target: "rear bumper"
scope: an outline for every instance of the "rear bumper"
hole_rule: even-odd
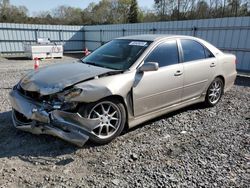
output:
[[[30,132],[34,134],[47,134],[55,136],[81,147],[88,140],[90,135],[92,134],[92,130],[100,123],[99,120],[91,120],[83,117],[78,113],[71,113],[56,109],[53,109],[49,111],[45,110],[44,104],[38,103],[31,100],[27,98],[21,94],[15,89],[10,92],[9,96],[12,107],[13,107],[12,116],[13,123],[16,128],[21,130]],[[17,113],[18,113],[25,117],[27,121],[20,120]]]
[[[227,76],[229,77],[226,77],[225,81],[225,85],[224,90],[225,92],[229,90],[234,84],[237,76],[237,72],[236,71],[231,74]]]

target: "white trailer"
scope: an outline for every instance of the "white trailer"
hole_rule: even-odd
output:
[[[27,57],[32,59],[36,58],[36,57],[40,59],[43,58],[62,58],[63,56],[63,47],[62,45],[58,45],[53,43],[50,43],[49,39],[38,39],[37,42],[39,43],[35,44],[24,44],[24,50],[27,56]]]

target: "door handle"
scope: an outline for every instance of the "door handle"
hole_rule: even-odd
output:
[[[210,67],[215,67],[216,65],[213,61],[210,65]]]
[[[179,76],[183,74],[183,72],[179,70],[178,69],[174,75],[175,76]]]

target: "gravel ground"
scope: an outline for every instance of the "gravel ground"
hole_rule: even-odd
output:
[[[38,136],[12,129],[10,106],[8,99],[8,93],[10,89],[28,70],[32,69],[33,62],[28,60],[10,60],[0,59],[0,179],[0,187],[249,187],[250,177],[250,79],[239,78],[230,91],[226,93],[218,105],[212,108],[205,108],[201,105],[194,105],[143,124],[122,135],[109,144],[101,146],[93,146],[89,142],[83,148],[79,148],[53,137],[44,135]],[[52,63],[60,63],[61,60],[42,61],[40,66],[46,66]],[[72,61],[72,58],[66,58],[67,61]]]

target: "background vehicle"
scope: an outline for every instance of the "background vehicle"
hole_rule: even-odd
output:
[[[104,144],[109,142],[121,133],[125,126],[132,127],[153,118],[194,103],[203,102],[208,106],[213,106],[218,103],[223,93],[232,86],[236,77],[236,71],[235,67],[236,57],[230,54],[225,54],[204,40],[187,36],[165,35],[138,35],[119,38],[107,43],[79,62],[48,67],[28,74],[11,90],[10,97],[13,108],[13,120],[15,127],[37,134],[51,134],[73,143],[81,146],[89,139],[98,144]]]

